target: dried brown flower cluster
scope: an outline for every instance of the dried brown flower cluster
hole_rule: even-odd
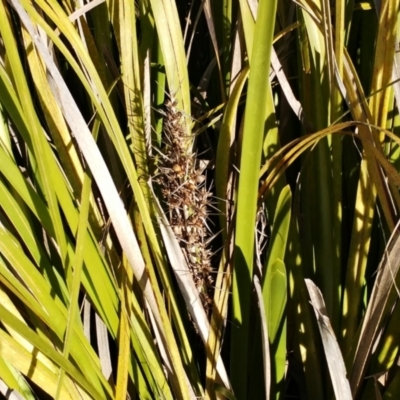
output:
[[[201,300],[206,312],[209,312],[212,301],[210,296],[212,288],[211,263],[211,250],[207,247],[210,235],[207,224],[208,210],[212,194],[206,188],[206,178],[204,174],[204,169],[200,168],[196,159],[196,154],[191,151],[190,143],[192,139],[186,135],[185,125],[189,120],[177,109],[175,100],[171,97],[165,104],[163,131],[165,138],[165,147],[161,155],[159,166],[159,174],[156,181],[160,186],[163,197],[168,209],[168,217],[170,225],[178,240],[186,259]]]

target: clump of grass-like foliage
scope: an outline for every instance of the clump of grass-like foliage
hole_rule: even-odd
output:
[[[104,399],[281,399],[285,398],[394,399],[400,391],[399,348],[400,243],[398,226],[400,207],[399,70],[399,0],[372,2],[334,0],[266,1],[237,0],[176,2],[172,0],[137,0],[74,2],[10,0],[0,2],[0,390],[5,398]]]

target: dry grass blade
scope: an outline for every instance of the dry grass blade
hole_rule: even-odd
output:
[[[321,293],[317,286],[309,279],[305,279],[305,281],[316,316],[318,325],[322,340],[329,369],[335,394],[337,400],[351,400],[352,397],[349,383],[347,379],[345,366],[342,355],[333,330],[329,319],[327,315],[324,301]]]
[[[378,269],[378,274],[367,310],[364,318],[355,356],[353,366],[352,374],[350,379],[353,395],[356,395],[366,371],[367,366],[367,362],[370,356],[372,347],[384,316],[389,296],[392,290],[395,278],[398,273],[400,265],[400,237],[398,229],[400,222],[399,222],[390,239],[381,262]]]
[[[274,48],[272,46],[271,55],[271,64],[274,71],[284,94],[289,104],[293,111],[299,119],[301,122],[303,118],[303,111],[302,107],[300,103],[296,98],[294,94],[278,57]]]
[[[399,40],[396,40],[396,46],[394,59],[393,66],[392,74],[393,88],[396,101],[397,111],[400,112],[400,45]]]
[[[108,335],[107,328],[102,320],[96,312],[95,318],[97,342],[98,346],[100,359],[102,367],[102,371],[105,377],[109,380],[112,375],[112,363],[110,355],[110,347]]]
[[[8,399],[9,400],[23,400],[24,398],[20,393],[15,390],[10,390],[6,384],[1,380],[0,381],[0,393],[2,393],[4,397]]]

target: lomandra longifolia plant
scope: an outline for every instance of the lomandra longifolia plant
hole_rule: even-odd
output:
[[[74,400],[197,399],[398,399],[400,391],[399,350],[400,324],[399,275],[400,151],[399,0],[363,1],[329,0],[225,0],[221,1],[127,0],[112,1],[0,0],[0,392],[6,397]]]

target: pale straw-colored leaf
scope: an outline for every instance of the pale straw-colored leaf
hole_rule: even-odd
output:
[[[289,83],[285,73],[280,62],[275,50],[272,46],[271,53],[271,64],[283,92],[290,106],[297,117],[301,121],[303,117],[303,111],[302,107],[300,103],[296,98]]]
[[[336,400],[351,400],[352,398],[349,382],[346,376],[346,370],[343,358],[334,332],[327,314],[324,300],[320,291],[316,285],[310,279],[305,279],[305,281],[315,313],[322,341],[331,378]]]
[[[14,390],[10,390],[6,384],[5,385],[4,381],[0,380],[0,391],[6,400],[23,400],[25,399],[18,391]]]
[[[107,327],[96,312],[95,318],[96,328],[96,333],[97,343],[102,370],[103,374],[107,380],[111,378],[112,372],[112,368],[110,350]]]
[[[354,359],[352,373],[350,380],[353,393],[354,395],[359,389],[362,381],[365,375],[374,342],[377,336],[383,320],[388,300],[394,284],[394,278],[398,275],[400,264],[400,236],[398,230],[400,223],[399,221],[390,239],[386,248],[381,262],[378,268],[378,273],[363,322]]]

